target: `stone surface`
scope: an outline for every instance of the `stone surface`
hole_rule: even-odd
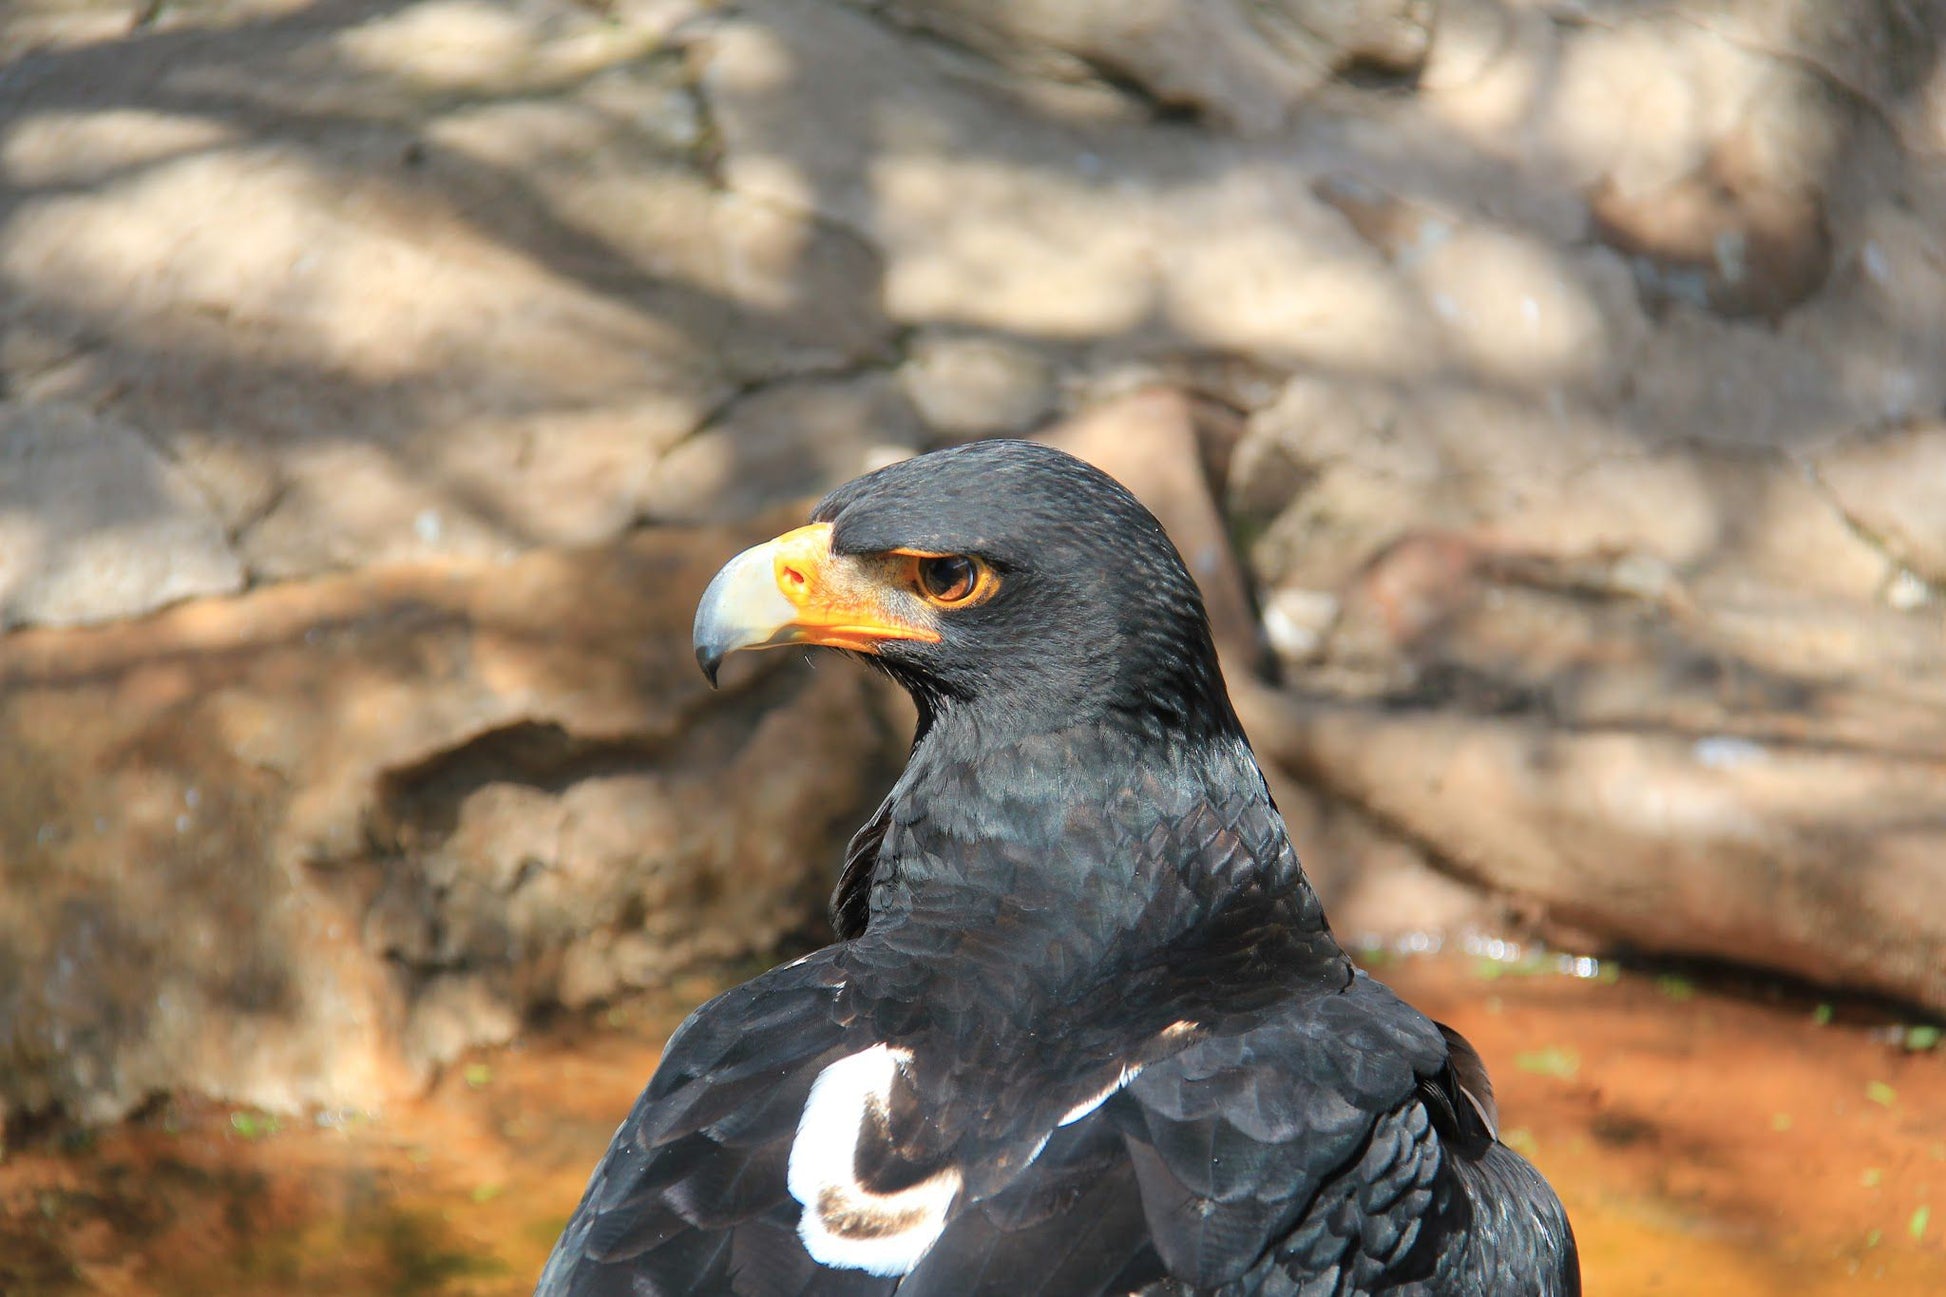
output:
[[[1034,350],[1009,340],[929,330],[915,337],[898,372],[906,395],[930,430],[951,437],[1016,434],[1030,430],[1055,407],[1052,364]]]
[[[0,240],[6,379],[13,391],[103,409],[139,427],[209,498],[251,577],[279,579],[402,559],[490,556],[616,537],[639,516],[657,460],[745,386],[886,357],[891,328],[877,308],[877,257],[856,238],[713,185],[709,135],[683,51],[663,45],[683,15],[662,3],[604,17],[572,3],[166,5],[167,20],[106,45],[44,46],[17,59],[0,85],[9,193]],[[127,611],[107,596],[82,621]]]
[[[854,378],[797,380],[769,387],[743,398],[705,430],[674,448],[659,464],[643,496],[643,514],[652,521],[729,521],[791,500],[813,497],[871,468],[913,452],[925,440],[927,432],[896,378],[878,371]]]
[[[1441,861],[1490,887],[1537,902],[1564,923],[1601,933],[1635,951],[1707,956],[1785,971],[1820,984],[1856,987],[1935,1006],[1946,1001],[1946,930],[1937,907],[1915,903],[1945,886],[1946,841],[1936,828],[1946,804],[1941,750],[1832,753],[1813,743],[1670,729],[1648,733],[1553,726],[1537,716],[1479,717],[1425,710],[1315,709],[1278,734],[1271,750],[1384,823],[1430,845]],[[1941,702],[1927,703],[1936,735]]]
[[[1344,69],[1362,67],[1403,77],[1423,65],[1432,40],[1433,0],[1274,0],[1270,3],[1239,3],[1235,0],[907,0],[890,0],[882,10],[896,21],[968,47],[1033,74],[1065,79],[1116,78],[1164,109],[1193,112],[1246,132],[1265,133],[1283,124],[1304,100]]]
[[[1640,951],[1731,959],[1937,1005],[1946,994],[1946,930],[1937,907],[1918,902],[1946,888],[1946,856],[1922,828],[1945,812],[1946,640],[1935,608],[1895,611],[1863,591],[1817,593],[1816,562],[1841,529],[1830,524],[1816,542],[1733,559],[1684,557],[1656,546],[1598,551],[1512,546],[1493,527],[1405,534],[1332,589],[1343,609],[1312,653],[1285,666],[1301,693],[1257,698],[1253,733],[1264,751],[1491,892],[1539,905],[1557,922]],[[1726,513],[1761,517],[1762,499],[1729,495]],[[1816,510],[1808,494],[1786,493],[1785,515]],[[1787,529],[1767,523],[1753,532],[1773,539]]]
[[[603,549],[545,552],[508,564],[393,567],[185,606],[151,620],[88,631],[25,630],[0,641],[0,962],[0,1115],[56,1109],[89,1121],[119,1116],[159,1091],[190,1089],[244,1105],[362,1107],[384,1102],[466,1047],[509,1038],[526,1016],[551,1004],[585,1005],[695,969],[762,954],[817,917],[844,840],[880,794],[899,746],[861,674],[807,671],[778,654],[710,693],[689,652],[687,630],[701,585],[750,534],[661,530]]]
[[[1706,305],[1723,315],[1780,317],[1815,293],[1831,270],[1831,241],[1821,196],[1813,189],[1792,187],[1762,175],[1752,157],[1758,148],[1745,135],[1733,135],[1715,147],[1699,169],[1648,193],[1632,195],[1608,180],[1590,197],[1594,221],[1603,241],[1632,257],[1645,292],[1652,296]]]
[[[1940,488],[1946,481],[1946,424],[1935,422],[1849,439],[1817,455],[1812,461],[1818,477],[1851,522],[1885,548],[1890,555],[1933,585],[1946,588],[1946,510],[1941,509]]]
[[[110,616],[131,617],[186,597],[234,592],[243,582],[243,572],[217,517],[187,474],[159,454],[136,430],[67,405],[0,403],[0,632],[17,623],[68,624]]]
[[[800,0],[744,6],[706,41],[699,84],[725,144],[724,176],[732,188],[857,230],[883,252],[885,308],[901,324],[954,323],[1031,340],[1109,339],[1125,350],[1214,349],[1287,364],[1301,359],[1418,373],[1437,357],[1437,329],[1415,312],[1416,300],[1310,191],[1306,154],[1287,145],[1249,145],[1136,123],[1054,121],[983,79],[928,63],[912,43],[861,15]]]

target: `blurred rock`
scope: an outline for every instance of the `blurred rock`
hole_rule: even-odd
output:
[[[133,428],[65,405],[0,403],[0,631],[19,623],[62,625],[134,616],[187,597],[235,592],[243,583],[243,571],[218,519],[187,473],[161,456]]]
[[[916,326],[948,324],[1045,344],[1102,338],[1125,354],[1225,353],[1280,367],[1307,360],[1382,373],[1422,374],[1442,359],[1441,333],[1412,286],[1402,285],[1311,190],[1311,168],[1287,148],[1254,148],[1189,130],[1123,122],[1079,124],[1049,118],[968,73],[936,70],[921,43],[845,8],[812,0],[757,0],[715,28],[699,54],[699,86],[724,143],[723,175],[733,190],[857,231],[883,253],[885,309],[896,322]]]
[[[1337,591],[1389,546],[1411,534],[1440,530],[1470,533],[1489,548],[1575,556],[1638,554],[1678,567],[1690,581],[1736,584],[1743,574],[1765,581],[1869,600],[1888,575],[1888,557],[1854,532],[1840,512],[1784,457],[1737,446],[1646,446],[1592,407],[1560,401],[1547,408],[1479,389],[1430,387],[1403,398],[1386,390],[1300,379],[1256,418],[1232,474],[1231,498],[1257,535],[1251,561],[1267,583]],[[1275,498],[1286,492],[1283,508],[1266,518],[1256,502]]]
[[[1356,68],[1405,78],[1423,66],[1434,35],[1435,0],[1277,0],[1244,4],[1234,0],[1009,0],[890,0],[881,9],[894,20],[974,50],[1034,76],[1076,80],[1104,77],[1133,88],[1165,110],[1193,112],[1247,133],[1265,133],[1285,123],[1301,103],[1340,71]]]
[[[951,437],[1016,434],[1029,430],[1053,409],[1055,398],[1049,361],[1033,349],[1001,339],[928,331],[913,339],[899,372],[906,394],[930,429]]]
[[[884,372],[856,378],[799,380],[768,387],[740,399],[713,425],[673,449],[658,465],[643,495],[643,516],[654,522],[731,521],[792,500],[815,496],[867,470],[913,452],[925,440],[925,430],[898,380]]]
[[[1650,193],[1631,194],[1609,180],[1590,197],[1598,237],[1635,261],[1638,279],[1651,297],[1689,301],[1728,316],[1780,317],[1820,288],[1831,267],[1832,249],[1822,195],[1813,188],[1796,188],[1764,176],[1754,155],[1757,147],[1746,135],[1733,135],[1714,146],[1702,168]]]
[[[1426,205],[1402,200],[1353,176],[1329,175],[1313,186],[1319,198],[1341,213],[1360,237],[1380,251],[1421,295],[1443,334],[1453,363],[1488,380],[1545,391],[1575,387],[1604,397],[1628,381],[1627,362],[1637,353],[1647,332],[1646,322],[1628,300],[1626,269],[1616,258],[1547,249],[1530,238]]]
[[[1265,746],[1304,775],[1418,841],[1434,842],[1441,863],[1631,950],[1730,960],[1788,972],[1812,982],[1865,989],[1938,1008],[1946,999],[1946,927],[1938,907],[1917,903],[1946,887],[1946,840],[1936,828],[1946,807],[1939,745],[1910,755],[1893,749],[1835,752],[1816,741],[1775,740],[1684,729],[1618,731],[1551,724],[1543,715],[1470,716],[1456,710],[1295,707],[1287,728],[1263,727]],[[1936,739],[1942,704],[1936,696],[1925,704]]]
[[[280,579],[397,560],[486,557],[615,538],[638,517],[658,459],[740,389],[793,375],[888,360],[891,327],[879,309],[877,255],[846,232],[723,190],[710,181],[709,135],[682,55],[658,46],[695,8],[643,4],[606,16],[565,0],[515,6],[368,2],[328,6],[165,5],[167,35],[140,29],[120,42],[24,55],[0,84],[11,201],[0,243],[5,381],[30,395],[104,410],[136,426],[206,496],[252,577]]]
[[[1941,513],[1931,423],[1880,433],[1841,432],[1851,398],[1816,360],[1835,336],[1823,327],[1876,289],[1854,280],[1842,300],[1810,306],[1802,329],[1768,337],[1680,307],[1646,333],[1648,353],[1632,387],[1523,403],[1466,383],[1416,387],[1304,375],[1255,415],[1233,459],[1226,493],[1264,591],[1265,620],[1293,693],[1247,692],[1259,747],[1335,804],[1425,850],[1438,866],[1575,931],[1633,949],[1756,963],[1829,985],[1858,986],[1939,1006],[1946,931],[1917,900],[1946,890],[1935,844],[1909,827],[1939,817],[1946,639],[1921,579],[1934,573],[1930,518]],[[1328,192],[1364,236],[1396,260],[1418,245],[1425,215],[1367,190]],[[1672,416],[1637,433],[1606,413],[1615,397]]]
[[[1875,2],[1841,7],[1797,3],[1622,9],[1575,30],[1563,49],[1563,102],[1549,129],[1588,183],[1596,235],[1631,257],[1645,296],[1655,302],[1681,301],[1734,317],[1780,318],[1815,294],[1835,260],[1831,210],[1878,186],[1900,167],[1894,159],[1904,147],[1901,98],[1923,87],[1937,53],[1940,15],[1927,7]],[[1629,114],[1612,113],[1616,95],[1629,101]]]
[[[1612,484],[1598,454],[1552,483],[1543,472],[1515,492],[1467,490],[1467,479],[1405,473],[1394,446],[1390,516],[1411,524],[1339,535],[1337,563],[1357,557],[1356,539],[1379,547],[1352,569],[1295,566],[1296,590],[1335,597],[1339,608],[1322,643],[1283,660],[1297,694],[1253,697],[1252,736],[1293,773],[1424,848],[1443,868],[1623,948],[1762,964],[1826,985],[1857,986],[1933,1005],[1946,1004],[1946,930],[1935,907],[1915,903],[1946,888],[1946,854],[1915,829],[1944,813],[1946,630],[1928,607],[1902,613],[1879,602],[1894,569],[1821,494],[1787,466],[1668,455],[1659,469],[1622,457]],[[1342,469],[1299,485],[1286,539],[1298,554],[1314,520],[1337,519],[1367,481]],[[1653,515],[1629,506],[1644,468],[1673,475],[1640,497],[1661,506]],[[1287,403],[1264,421],[1303,453],[1302,431],[1278,422],[1295,408]],[[1563,508],[1533,509],[1527,493]],[[1319,455],[1356,456],[1342,444]]]
[[[1273,592],[1263,606],[1263,621],[1266,638],[1281,662],[1294,665],[1315,661],[1322,653],[1341,611],[1341,599],[1334,593],[1285,585]]]
[[[1946,482],[1946,423],[1934,422],[1849,438],[1814,456],[1813,463],[1820,482],[1830,491],[1849,520],[1878,543],[1899,562],[1937,586],[1946,586],[1946,509],[1941,509],[1941,484]]]
[[[87,1121],[118,1117],[156,1093],[190,1090],[261,1108],[373,1107],[467,1047],[507,1038],[527,1015],[550,1004],[587,1004],[697,968],[762,954],[817,917],[843,842],[880,794],[898,748],[859,673],[809,673],[779,655],[709,691],[689,654],[687,629],[703,583],[748,534],[665,530],[604,549],[539,553],[510,564],[397,567],[188,605],[150,620],[94,630],[16,632],[0,648],[0,1115],[56,1109]]]
[[[1508,61],[1517,44],[1520,16],[1500,0],[1439,0],[1432,27],[1432,41],[1417,83],[1422,90],[1448,92],[1476,87],[1498,67]]]

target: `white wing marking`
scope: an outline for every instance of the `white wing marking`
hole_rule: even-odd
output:
[[[944,1228],[947,1213],[961,1186],[961,1174],[951,1166],[916,1184],[885,1194],[858,1182],[856,1168],[858,1145],[870,1126],[883,1129],[895,1081],[912,1059],[909,1051],[880,1044],[827,1065],[814,1083],[799,1122],[788,1163],[787,1188],[804,1209],[799,1223],[799,1235],[813,1259],[829,1267],[861,1270],[880,1277],[902,1276],[918,1264]]]

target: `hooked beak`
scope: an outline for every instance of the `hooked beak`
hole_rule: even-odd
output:
[[[823,645],[873,653],[884,640],[939,641],[939,632],[915,618],[911,598],[885,581],[890,570],[871,556],[833,555],[830,523],[804,526],[735,556],[713,579],[699,602],[692,639],[699,666],[714,686],[721,661],[734,651],[794,644]]]

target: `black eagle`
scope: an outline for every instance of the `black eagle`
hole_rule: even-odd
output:
[[[910,691],[920,717],[907,768],[848,851],[832,906],[838,942],[718,997],[686,1020],[589,1183],[540,1280],[536,1297],[920,1295],[1570,1297],[1581,1292],[1576,1248],[1562,1205],[1535,1169],[1497,1139],[1485,1072],[1470,1046],[1356,969],[1332,935],[1228,699],[1199,592],[1159,522],[1115,481],[1068,455],[1034,443],[989,440],[900,462],[836,489],[803,527],[731,560],[698,608],[694,644],[706,673],[736,649],[818,643],[864,655]]]

